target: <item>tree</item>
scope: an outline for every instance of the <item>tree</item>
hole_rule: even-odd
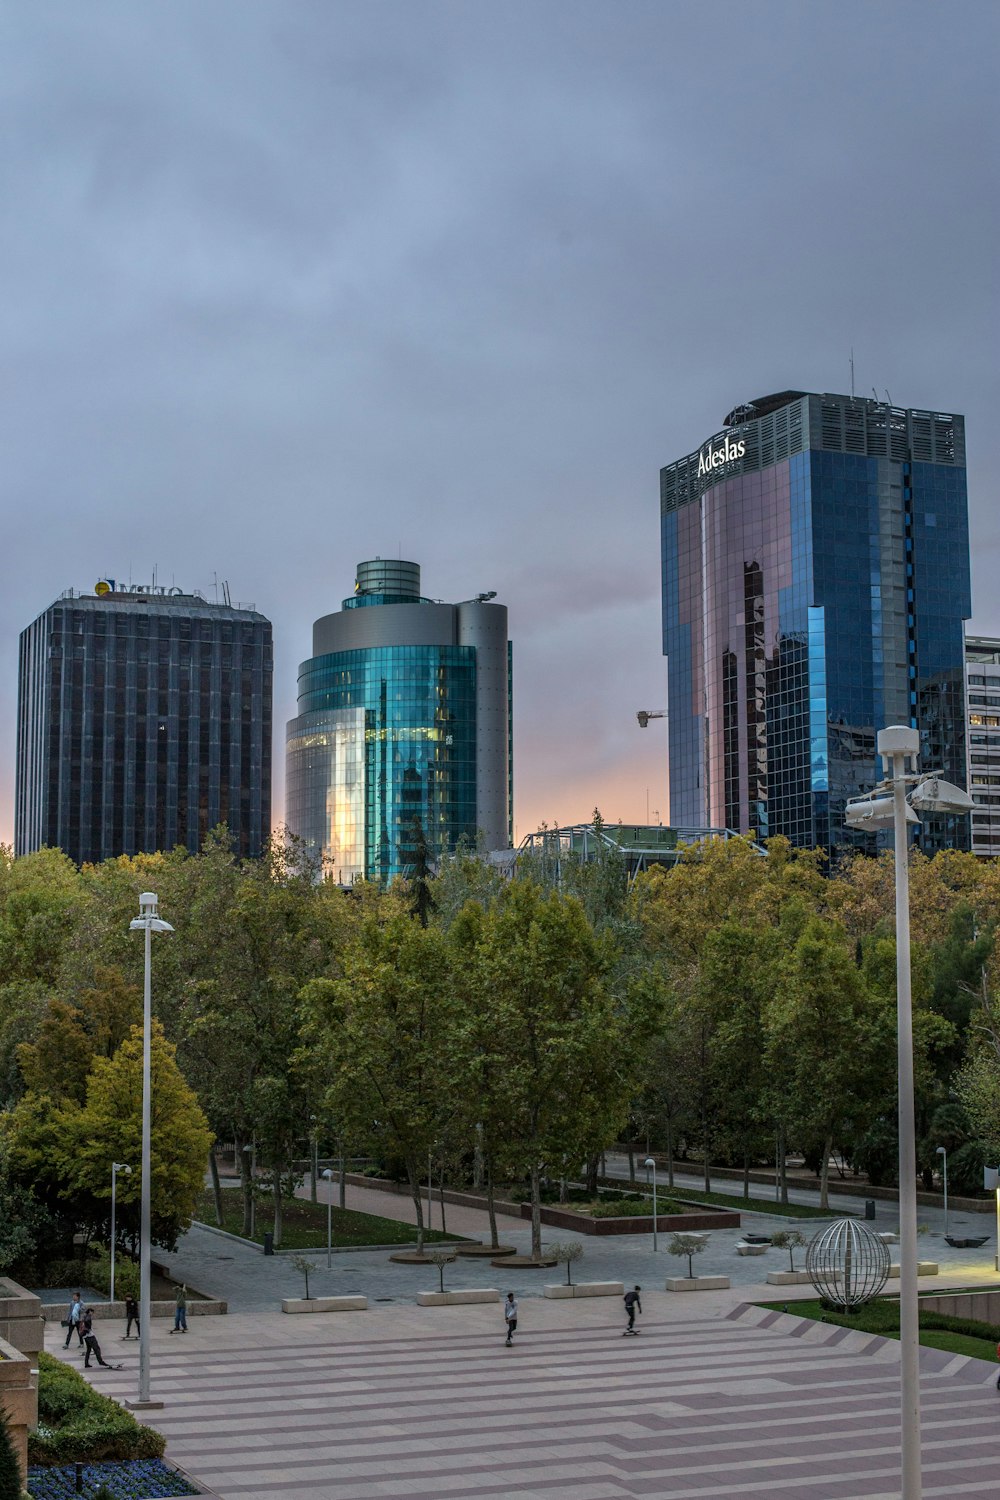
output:
[[[674,1234],[668,1243],[668,1253],[680,1257],[686,1257],[688,1261],[688,1278],[693,1280],[693,1256],[706,1250],[706,1242],[701,1236],[690,1234]]]
[[[455,971],[463,984],[463,1053],[483,1127],[484,1148],[491,1161],[529,1176],[532,1208],[532,1258],[541,1259],[541,1176],[547,1165],[586,1158],[604,1148],[626,1116],[631,1085],[627,1060],[630,1018],[619,1009],[605,982],[614,951],[609,938],[597,938],[578,901],[543,891],[528,879],[513,880],[487,912],[471,902],[450,931],[456,948]]]
[[[829,1160],[837,1134],[848,1125],[856,1132],[864,1128],[878,1112],[892,1083],[892,1038],[895,1028],[885,1007],[875,1004],[836,924],[812,917],[778,968],[778,984],[765,1014],[766,1062],[772,1108],[806,1142],[820,1149],[820,1207],[828,1208]]]
[[[141,1162],[142,1094],[142,1028],[135,1026],[112,1058],[93,1058],[83,1105],[72,1099],[59,1100],[29,1092],[8,1118],[11,1173],[16,1181],[35,1184],[35,1192],[51,1210],[68,1218],[89,1237],[108,1232],[110,1213],[112,1161]],[[151,1162],[152,1240],[172,1250],[180,1233],[189,1226],[201,1188],[211,1133],[194,1094],[181,1075],[160,1024],[154,1020],[151,1038],[152,1127]],[[117,1233],[134,1250],[138,1243],[141,1173],[135,1169],[131,1176],[118,1178]]]
[[[5,1410],[0,1405],[0,1500],[21,1500],[23,1493],[20,1467],[10,1430],[8,1419]]]
[[[799,1230],[782,1230],[772,1234],[771,1243],[776,1248],[788,1250],[790,1261],[790,1271],[795,1272],[794,1259],[794,1252],[796,1248],[804,1247],[807,1243],[805,1238]]]
[[[468,1130],[469,1081],[460,1070],[456,1053],[457,1013],[451,956],[445,935],[437,927],[423,927],[404,912],[390,908],[389,912],[367,915],[357,940],[343,954],[343,978],[314,980],[304,988],[303,1001],[312,1019],[307,1040],[331,1050],[337,1069],[327,1093],[326,1106],[356,1141],[374,1145],[403,1161],[417,1217],[417,1254],[423,1252],[424,1226],[420,1181],[429,1153],[450,1133],[458,1114]]]

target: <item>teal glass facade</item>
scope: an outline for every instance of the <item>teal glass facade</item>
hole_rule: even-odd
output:
[[[663,643],[669,669],[671,822],[679,826],[725,826],[763,838],[782,833],[796,846],[832,848],[866,840],[843,827],[844,804],[883,774],[875,750],[876,730],[890,723],[914,725],[921,733],[921,765],[965,786],[966,754],[963,691],[964,621],[971,613],[963,419],[838,397],[789,392],[740,409],[726,421],[731,430],[661,473]],[[968,847],[968,819],[926,818],[918,836],[923,848]]]
[[[321,858],[324,874],[344,886],[359,878],[386,880],[410,873],[423,856],[433,864],[461,840],[484,840],[488,849],[506,848],[510,842],[512,695],[506,609],[482,595],[454,606],[422,597],[418,564],[378,559],[358,565],[355,591],[338,612],[315,622],[312,657],[299,667],[297,717],[286,726],[286,815],[288,826]]]
[[[413,820],[418,818],[430,848],[436,853],[453,846],[460,837],[476,838],[476,738],[475,707],[476,665],[474,649],[460,646],[399,646],[330,654],[304,662],[299,677],[299,717],[289,725],[289,748],[316,731],[315,719],[334,711],[356,711],[362,738],[358,757],[363,773],[347,788],[341,779],[336,797],[330,799],[331,833],[328,857],[333,860],[335,877],[342,881],[349,876],[386,879],[404,872],[415,859]],[[289,825],[298,829],[306,823],[307,782],[290,768],[287,793]],[[333,839],[334,819],[339,819],[339,834]],[[345,837],[345,823],[353,837]]]

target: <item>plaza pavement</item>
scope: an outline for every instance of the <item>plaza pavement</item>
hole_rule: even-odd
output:
[[[734,1254],[735,1231],[715,1232],[698,1270],[724,1269],[735,1281],[728,1293],[667,1294],[662,1277],[682,1268],[661,1249],[653,1256],[650,1235],[587,1239],[576,1278],[639,1281],[644,1287],[640,1338],[624,1339],[620,1298],[547,1301],[540,1286],[557,1273],[491,1268],[487,1262],[459,1261],[446,1272],[449,1284],[513,1287],[522,1305],[515,1347],[506,1350],[499,1305],[416,1308],[415,1291],[436,1284],[436,1270],[393,1265],[384,1251],[340,1253],[327,1274],[324,1252],[316,1252],[315,1293],[365,1291],[369,1312],[293,1317],[280,1313],[280,1296],[301,1294],[301,1280],[285,1256],[266,1257],[196,1226],[170,1259],[172,1272],[231,1303],[228,1317],[191,1317],[188,1335],[171,1335],[167,1319],[152,1324],[152,1392],[165,1406],[148,1417],[168,1437],[168,1456],[223,1500],[473,1500],[622,1500],[649,1495],[677,1500],[894,1500],[898,1493],[898,1344],[794,1317],[794,1299],[810,1289],[760,1286],[764,1270],[788,1264],[784,1253],[744,1259]],[[925,1497],[1000,1494],[1000,1450],[995,1366],[925,1349],[921,1352]],[[136,1394],[137,1350],[100,1325],[105,1358],[125,1361],[125,1370],[89,1370],[93,1385],[122,1400]],[[989,1245],[943,1275],[924,1285],[995,1281]],[[405,1198],[356,1188],[348,1204],[404,1219],[413,1209]],[[449,1230],[484,1233],[481,1211],[448,1207]],[[528,1225],[510,1219],[500,1225],[503,1240],[527,1247]],[[64,1354],[58,1327],[48,1325],[49,1351],[79,1365],[79,1355]],[[931,1259],[944,1243],[931,1225],[920,1249]],[[763,1298],[788,1302],[788,1315],[746,1305]],[[891,1227],[885,1205],[876,1227]],[[753,1215],[745,1227],[776,1220]]]

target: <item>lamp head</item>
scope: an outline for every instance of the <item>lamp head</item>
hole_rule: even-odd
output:
[[[947,1154],[946,1150],[943,1146],[939,1146],[936,1150],[936,1154],[945,1155]]]
[[[973,799],[964,790],[936,775],[932,774],[918,784],[910,795],[910,800],[915,807],[924,813],[967,814],[974,808]]]
[[[647,1157],[644,1162],[644,1166],[647,1168],[655,1168],[655,1160],[651,1157]]]
[[[326,1180],[332,1180],[335,1174],[332,1169],[323,1169],[320,1175]]]
[[[872,831],[882,828],[892,827],[894,823],[894,801],[891,794],[873,792],[849,800],[846,805],[844,818],[848,827],[861,831]],[[905,819],[908,824],[919,824],[920,820],[907,802],[905,806]]]

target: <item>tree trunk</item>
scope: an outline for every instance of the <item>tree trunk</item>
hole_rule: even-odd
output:
[[[635,1168],[635,1158],[634,1143],[630,1140],[628,1147],[629,1179],[630,1186],[634,1187],[636,1183]]]
[[[310,1140],[310,1199],[313,1204],[318,1203],[317,1162],[318,1148],[315,1140]]]
[[[532,1162],[530,1173],[531,1207],[531,1258],[536,1261],[541,1259],[540,1176],[540,1168],[536,1162]]]
[[[819,1206],[821,1210],[829,1210],[829,1158],[833,1143],[832,1134],[826,1137],[824,1142],[820,1181],[820,1201]]]
[[[424,1237],[425,1233],[421,1179],[419,1169],[414,1161],[407,1161],[407,1171],[410,1183],[411,1193],[415,1207],[417,1236],[416,1251],[418,1255],[424,1253]]]
[[[779,1148],[778,1153],[779,1157],[778,1168],[780,1180],[780,1201],[783,1206],[787,1206],[789,1202],[788,1189],[787,1162],[787,1150],[784,1126],[780,1126],[779,1131]]]
[[[245,1238],[250,1238],[253,1219],[253,1185],[250,1167],[250,1160],[249,1153],[242,1148],[242,1144],[237,1138],[236,1143],[236,1155],[240,1173],[243,1198],[243,1222],[242,1233]]]
[[[221,1185],[216,1154],[213,1146],[209,1152],[209,1167],[211,1177],[217,1226],[221,1228],[224,1222]]]
[[[346,1160],[344,1152],[344,1144],[342,1138],[339,1142],[339,1208],[343,1211],[346,1207]]]
[[[674,1144],[672,1119],[668,1117],[667,1122],[668,1187],[674,1189]]]
[[[586,1189],[590,1197],[594,1198],[598,1196],[599,1154],[589,1159],[586,1164]]]
[[[743,1192],[743,1197],[744,1201],[749,1202],[750,1198],[750,1164],[748,1152],[745,1147],[744,1153]]]
[[[492,1157],[488,1155],[485,1159],[485,1172],[487,1196],[487,1205],[492,1249],[499,1249],[499,1242],[496,1218],[492,1161]]]
[[[273,1249],[280,1249],[282,1242],[282,1192],[281,1163],[278,1161],[273,1164],[273,1183],[274,1205],[273,1228]]]
[[[443,1162],[442,1162],[440,1178],[440,1195],[441,1230],[444,1235],[446,1233],[445,1210],[445,1171]]]

